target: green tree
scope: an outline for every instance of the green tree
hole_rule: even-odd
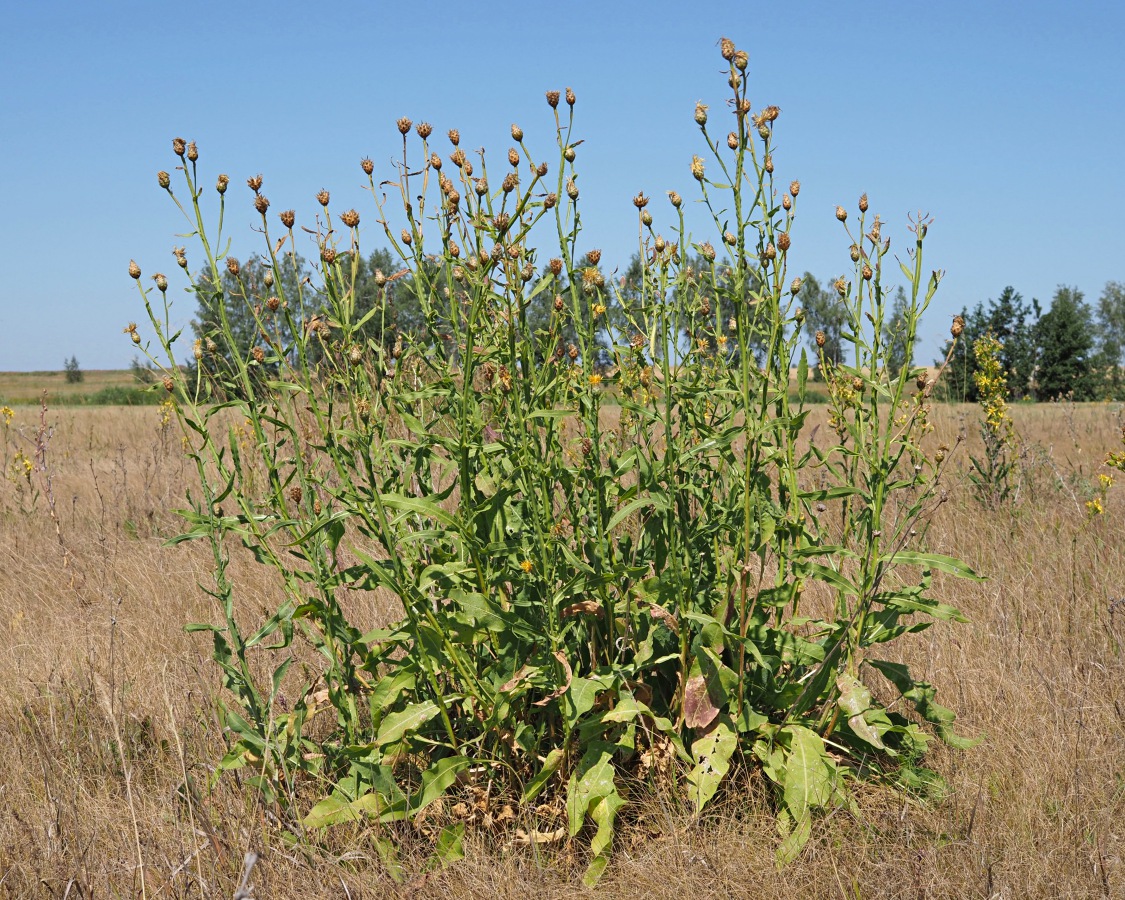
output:
[[[822,351],[825,360],[834,365],[842,363],[844,359],[844,336],[847,326],[847,308],[835,291],[827,289],[809,272],[805,272],[798,296],[806,318],[805,328],[810,347],[816,359]],[[824,334],[824,346],[818,349],[817,332]],[[818,364],[815,371],[817,380],[824,380],[824,374]]]
[[[84,378],[84,374],[80,368],[79,363],[76,356],[72,355],[71,358],[64,362],[65,376],[67,383],[73,384],[82,382]]]
[[[887,350],[887,367],[891,377],[896,377],[902,368],[913,364],[913,359],[909,357],[909,346],[907,328],[907,318],[909,311],[909,300],[901,285],[895,292],[890,309],[884,320],[882,340]]]
[[[1050,310],[1039,319],[1035,329],[1036,342],[1038,346],[1038,367],[1036,373],[1037,396],[1041,399],[1054,399],[1072,394],[1074,399],[1080,401],[1096,399],[1098,380],[1095,365],[1093,316],[1080,291],[1072,287],[1060,286],[1055,293]]]
[[[959,337],[947,339],[942,349],[942,356],[934,362],[940,366],[949,356],[949,362],[944,374],[938,383],[937,392],[940,399],[952,402],[978,402],[979,394],[974,377],[979,367],[973,351],[973,343],[986,332],[984,304],[979,303],[971,309],[963,307],[958,315],[963,321],[963,331]]]
[[[1111,281],[1106,284],[1098,301],[1096,314],[1097,328],[1097,344],[1102,363],[1106,372],[1106,385],[1110,394],[1116,399],[1125,399],[1125,377],[1123,377],[1122,366],[1125,361],[1125,283],[1115,281]]]

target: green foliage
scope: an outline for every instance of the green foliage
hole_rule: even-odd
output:
[[[76,357],[72,355],[72,357],[64,362],[65,374],[65,379],[68,384],[74,384],[81,383],[84,379],[84,374],[80,368],[79,363]]]
[[[823,288],[818,280],[810,273],[806,271],[802,278],[798,296],[806,317],[805,331],[809,348],[814,355],[818,354],[817,334],[824,334],[824,342],[821,354],[832,366],[843,362],[848,313],[836,291]],[[815,370],[817,380],[823,381],[825,372],[818,364]]]
[[[913,349],[912,345],[908,346],[906,330],[909,311],[909,302],[904,289],[900,286],[894,294],[891,307],[884,320],[882,340],[886,349],[886,363],[890,377],[894,378],[904,369],[913,365],[912,353]]]
[[[1036,335],[1039,348],[1038,367],[1036,373],[1037,394],[1040,399],[1057,399],[1068,396],[1077,401],[1097,399],[1099,375],[1095,366],[1093,317],[1081,291],[1061,285],[1056,291],[1050,310],[1041,317],[1036,327]]]
[[[923,541],[941,466],[927,449],[929,386],[913,390],[920,373],[892,363],[884,334],[883,243],[855,225],[870,254],[837,299],[853,365],[820,354],[830,391],[833,439],[809,442],[804,315],[785,275],[793,204],[771,205],[774,108],[736,118],[735,150],[711,137],[704,106],[695,115],[712,160],[691,168],[720,240],[691,244],[677,197],[671,241],[656,236],[643,194],[636,197],[642,252],[623,283],[606,283],[595,251],[581,254],[573,105],[554,111],[554,176],[505,168],[488,187],[486,157],[452,159],[442,181],[429,160],[428,128],[406,141],[397,181],[369,182],[383,236],[405,275],[364,281],[357,213],[322,212],[320,309],[309,309],[305,284],[283,282],[281,271],[299,268],[291,229],[277,238],[264,211],[261,277],[223,278],[231,263],[210,248],[195,163],[184,166],[190,218],[208,260],[207,276],[195,282],[217,353],[203,347],[196,371],[170,370],[184,396],[177,408],[200,478],[181,538],[207,540],[213,553],[218,622],[191,627],[210,633],[227,696],[221,715],[231,745],[219,772],[241,769],[261,795],[317,828],[360,817],[389,822],[415,817],[441,797],[479,789],[565,805],[569,835],[589,834],[591,883],[608,863],[616,819],[638,777],[667,778],[699,812],[723,791],[737,765],[757,764],[776,788],[781,861],[800,853],[817,810],[843,802],[849,777],[894,778],[929,745],[923,722],[955,744],[951,712],[935,703],[933,688],[882,656],[881,644],[960,614],[933,596],[933,572],[975,577],[960,561],[928,552]],[[902,271],[910,285],[897,329],[908,359],[940,276],[922,267],[927,222],[918,221]],[[242,542],[284,585],[276,607],[258,618],[240,602],[228,572],[230,542]],[[374,590],[396,598],[401,615],[374,629],[356,618],[353,599]],[[175,339],[140,287],[159,344],[174,359]],[[387,337],[391,313],[417,304],[417,324]],[[734,107],[749,110],[745,80],[731,62]],[[293,648],[298,641],[318,652],[319,669]],[[531,241],[546,229],[554,246],[541,253]],[[538,160],[519,135],[519,157]],[[228,431],[227,407],[244,426]]]
[[[1012,497],[1013,489],[1013,476],[1017,469],[1017,462],[1013,455],[1016,440],[1014,428],[1007,406],[1008,387],[1001,360],[1003,346],[991,333],[974,340],[973,351],[976,364],[975,381],[983,414],[980,429],[984,450],[983,457],[970,456],[972,467],[969,477],[974,487],[976,499],[990,508],[996,509]]]

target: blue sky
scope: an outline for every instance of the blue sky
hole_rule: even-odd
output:
[[[205,186],[221,171],[232,177],[227,226],[243,259],[259,247],[246,178],[261,171],[273,211],[293,207],[311,221],[318,189],[330,189],[336,211],[353,206],[375,219],[358,164],[368,154],[386,178],[399,138],[393,122],[402,115],[462,131],[465,146],[505,152],[512,121],[520,123],[534,152],[552,161],[552,124],[543,91],[572,85],[576,91],[585,247],[603,248],[605,262],[624,266],[636,243],[634,193],[645,190],[658,225],[673,223],[664,194],[671,187],[694,199],[688,162],[703,146],[691,116],[697,99],[721,108],[726,92],[716,40],[725,34],[749,52],[753,106],[780,105],[775,134],[777,176],[803,182],[789,268],[828,278],[849,271],[848,244],[832,213],[867,192],[896,248],[907,247],[906,214],[921,209],[934,216],[925,262],[948,272],[926,322],[918,363],[932,359],[957,308],[997,296],[1007,283],[1046,306],[1058,284],[1075,285],[1094,301],[1107,280],[1125,280],[1125,96],[1125,8],[1116,3],[965,2],[868,4],[724,2],[421,3],[85,3],[45,1],[8,6],[0,19],[0,258],[0,370],[58,369],[72,353],[86,369],[127,367],[134,351],[121,328],[144,317],[127,266],[134,257],[146,273],[179,274],[170,253],[184,222],[155,181],[158,169],[173,171],[172,136],[197,140]],[[189,321],[194,306],[173,276],[178,321]],[[381,244],[373,228],[364,238],[368,250]]]

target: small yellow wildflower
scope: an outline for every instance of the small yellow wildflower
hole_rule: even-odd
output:
[[[520,569],[526,574],[530,574],[533,570],[533,564],[530,560],[524,559],[520,564]]]
[[[595,318],[605,313],[607,308],[604,304],[598,303],[593,306],[593,314]]]
[[[5,426],[9,425],[14,417],[14,412],[10,407],[6,406],[0,407],[0,414],[2,414],[4,418],[4,424]]]
[[[1097,497],[1085,504],[1088,513],[1091,517],[1103,514],[1104,512],[1104,507],[1101,498]]]
[[[1114,478],[1112,474],[1101,473],[1103,474],[1099,474],[1099,480],[1102,490],[1107,490],[1114,484]]]
[[[588,379],[589,385],[592,387],[596,387],[601,384],[602,380],[602,376],[598,374],[591,374]]]

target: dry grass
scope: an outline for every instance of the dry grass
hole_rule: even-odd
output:
[[[57,426],[49,447],[56,525],[43,496],[32,506],[11,481],[0,482],[0,741],[6,752],[0,795],[0,897],[142,896],[157,897],[231,897],[238,886],[245,850],[263,854],[252,878],[259,897],[563,897],[580,893],[581,846],[538,855],[500,835],[469,835],[466,860],[423,876],[421,841],[400,832],[407,886],[396,885],[377,853],[371,831],[337,830],[318,848],[288,845],[279,830],[232,778],[211,788],[210,767],[225,749],[212,712],[219,686],[206,634],[186,635],[182,623],[210,619],[214,612],[197,585],[208,583],[208,558],[202,546],[161,547],[191,476],[178,455],[178,437],[161,428],[159,409],[73,409],[49,414]],[[991,578],[980,585],[946,579],[941,588],[971,619],[970,625],[934,627],[895,651],[939,687],[938,699],[958,710],[962,732],[985,736],[978,748],[960,754],[938,749],[929,761],[950,783],[945,801],[928,806],[877,786],[859,790],[857,815],[843,811],[820,823],[802,858],[779,874],[773,866],[774,831],[759,783],[748,778],[745,793],[697,824],[666,797],[642,801],[597,892],[598,896],[989,897],[1125,897],[1122,819],[1125,812],[1125,604],[1111,605],[1125,594],[1125,502],[1111,491],[1105,516],[1089,521],[1079,485],[1054,487],[1056,473],[1091,476],[1120,435],[1121,411],[1105,406],[1015,408],[1017,426],[1033,446],[1019,514],[983,512],[954,478],[930,534],[935,549],[964,557]],[[240,558],[232,571],[248,618],[272,606],[267,582]],[[972,439],[974,410],[956,407],[938,410],[938,427],[951,445],[965,418]],[[13,426],[34,427],[33,411],[19,410]]]
[[[83,381],[76,383],[67,383],[65,371],[15,372],[0,372],[0,403],[15,404],[38,403],[46,391],[49,403],[72,403],[110,387],[136,388],[137,382],[133,374],[127,370],[99,370],[83,371]]]

